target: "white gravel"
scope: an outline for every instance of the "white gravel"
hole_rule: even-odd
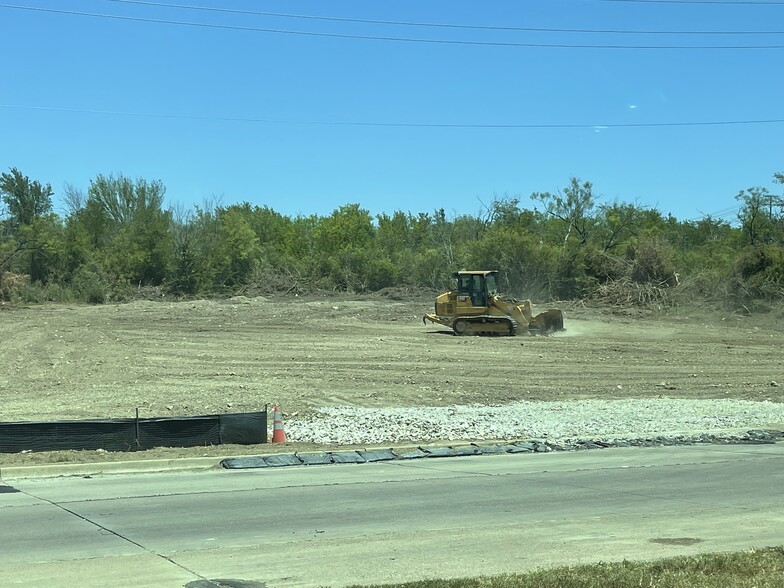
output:
[[[586,400],[563,402],[521,402],[512,404],[487,406],[479,405],[440,407],[381,408],[327,407],[320,409],[316,415],[305,418],[286,418],[284,424],[288,440],[326,444],[371,444],[408,441],[424,442],[437,441],[512,439],[636,438],[657,434],[692,434],[723,430],[763,428],[784,423],[784,404],[735,400],[687,400],[665,399]]]

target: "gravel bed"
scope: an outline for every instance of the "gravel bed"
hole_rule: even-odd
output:
[[[564,402],[521,402],[503,405],[477,405],[442,407],[375,408],[345,407],[323,407],[314,415],[304,418],[284,417],[285,430],[290,441],[345,445],[377,444],[391,442],[421,442],[508,439],[547,439],[552,441],[585,438],[598,439],[632,439],[641,437],[691,435],[736,429],[781,427],[784,422],[784,404],[724,399],[706,400],[662,399],[585,400]]]

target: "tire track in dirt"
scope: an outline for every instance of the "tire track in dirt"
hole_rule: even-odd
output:
[[[287,413],[309,414],[323,406],[340,405],[375,407],[501,404],[527,400],[563,400],[601,398],[726,398],[783,401],[783,388],[770,383],[784,383],[780,355],[784,338],[779,330],[741,326],[718,317],[683,318],[682,312],[636,317],[617,316],[595,309],[566,309],[566,334],[550,337],[455,337],[439,327],[421,325],[421,315],[432,307],[432,301],[392,302],[381,299],[352,300],[344,298],[305,300],[290,297],[277,299],[245,299],[239,304],[211,301],[167,302],[137,302],[121,305],[85,306],[46,305],[3,312],[0,331],[0,421],[131,416],[137,406],[145,416],[181,415],[256,410],[266,403],[280,404]]]

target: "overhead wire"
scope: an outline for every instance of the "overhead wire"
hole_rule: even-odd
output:
[[[0,104],[4,108],[12,108],[93,114],[182,119],[287,124],[309,124],[313,125],[439,128],[558,129],[582,129],[680,127],[776,124],[784,123],[784,119],[759,119],[649,123],[589,124],[511,124],[441,123],[396,123],[392,122],[292,120],[238,117],[207,116],[82,109],[4,104]],[[6,8],[82,16],[202,27],[349,38],[462,44],[542,47],[621,48],[621,46],[490,42],[429,39],[414,39],[283,30],[207,23],[198,23],[106,14],[4,4],[0,8]],[[280,16],[381,24],[389,24],[415,26],[439,26],[461,28],[496,28],[467,25],[454,25],[446,23],[420,23],[397,21],[386,21],[286,14],[173,4],[146,0],[105,0],[114,3],[202,10],[271,16]],[[636,32],[580,29],[541,29],[541,31],[560,32]],[[780,48],[784,46],[743,46],[734,48]],[[673,46],[644,47],[640,46],[622,46],[626,48],[677,48]],[[679,48],[733,48],[728,46],[717,46],[707,47],[687,46]],[[498,27],[513,30],[537,30],[533,29],[511,27]],[[704,31],[701,33],[731,34],[728,32],[717,32]],[[769,30],[766,34],[779,34]],[[687,34],[686,30],[677,34]]]
[[[692,121],[649,123],[588,124],[582,123],[529,123],[525,124],[507,123],[492,124],[470,123],[422,123],[400,122],[347,121],[305,120],[243,117],[192,115],[165,113],[153,113],[92,109],[80,109],[60,107],[0,104],[0,108],[102,115],[210,121],[300,125],[365,127],[470,129],[603,129],[648,128],[724,126],[772,124],[784,124],[784,119],[762,119],[711,121]]]
[[[716,31],[694,30],[642,30],[620,29],[530,27],[491,25],[468,25],[464,24],[368,19],[260,11],[156,2],[148,0],[103,0],[112,3],[174,9],[255,16],[335,22],[413,27],[460,29],[466,30],[563,33],[596,34],[664,35],[771,35],[784,34],[784,31]]]
[[[784,119],[764,119],[666,122],[662,123],[578,124],[520,124],[402,123],[358,121],[289,120],[246,117],[209,116],[86,109],[0,104],[0,108],[7,108],[104,115],[256,123],[367,127],[499,129],[610,129],[782,124]],[[532,43],[411,38],[375,35],[362,35],[292,30],[173,20],[16,5],[1,3],[0,8],[159,24],[306,36],[437,44],[513,47],[624,49],[782,49],[784,45],[639,45]],[[558,33],[652,35],[740,35],[779,35],[784,31],[720,31],[597,29],[578,29],[484,25],[467,25],[448,23],[378,20],[269,12],[174,4],[142,0],[105,0],[118,4],[130,4],[166,8],[320,21],[412,27],[494,31]],[[784,1],[690,0],[587,0],[585,1],[647,4],[784,5]],[[695,221],[708,217],[718,220],[737,215],[740,206],[731,206],[712,213],[704,214]]]
[[[701,213],[701,216],[689,219],[685,222],[695,223],[708,218],[720,221],[727,221],[736,218],[741,208],[738,204],[712,213]]]
[[[195,22],[111,14],[28,6],[0,3],[0,8],[46,13],[126,21],[215,29],[327,38],[400,42],[440,45],[500,47],[586,49],[662,50],[773,50],[784,49],[784,44],[744,45],[649,45],[549,43],[490,41],[482,41],[367,35],[292,30],[224,24]]]

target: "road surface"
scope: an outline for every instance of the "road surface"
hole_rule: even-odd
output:
[[[459,577],[522,571],[535,567],[744,549],[784,543],[784,444],[611,449],[579,452],[418,460],[356,465],[337,465],[233,471],[214,470],[184,473],[5,480],[0,491],[0,579],[3,585],[46,585],[56,578],[61,585],[182,587],[191,582],[220,578],[251,580],[271,586],[311,586],[402,581],[433,577]]]

